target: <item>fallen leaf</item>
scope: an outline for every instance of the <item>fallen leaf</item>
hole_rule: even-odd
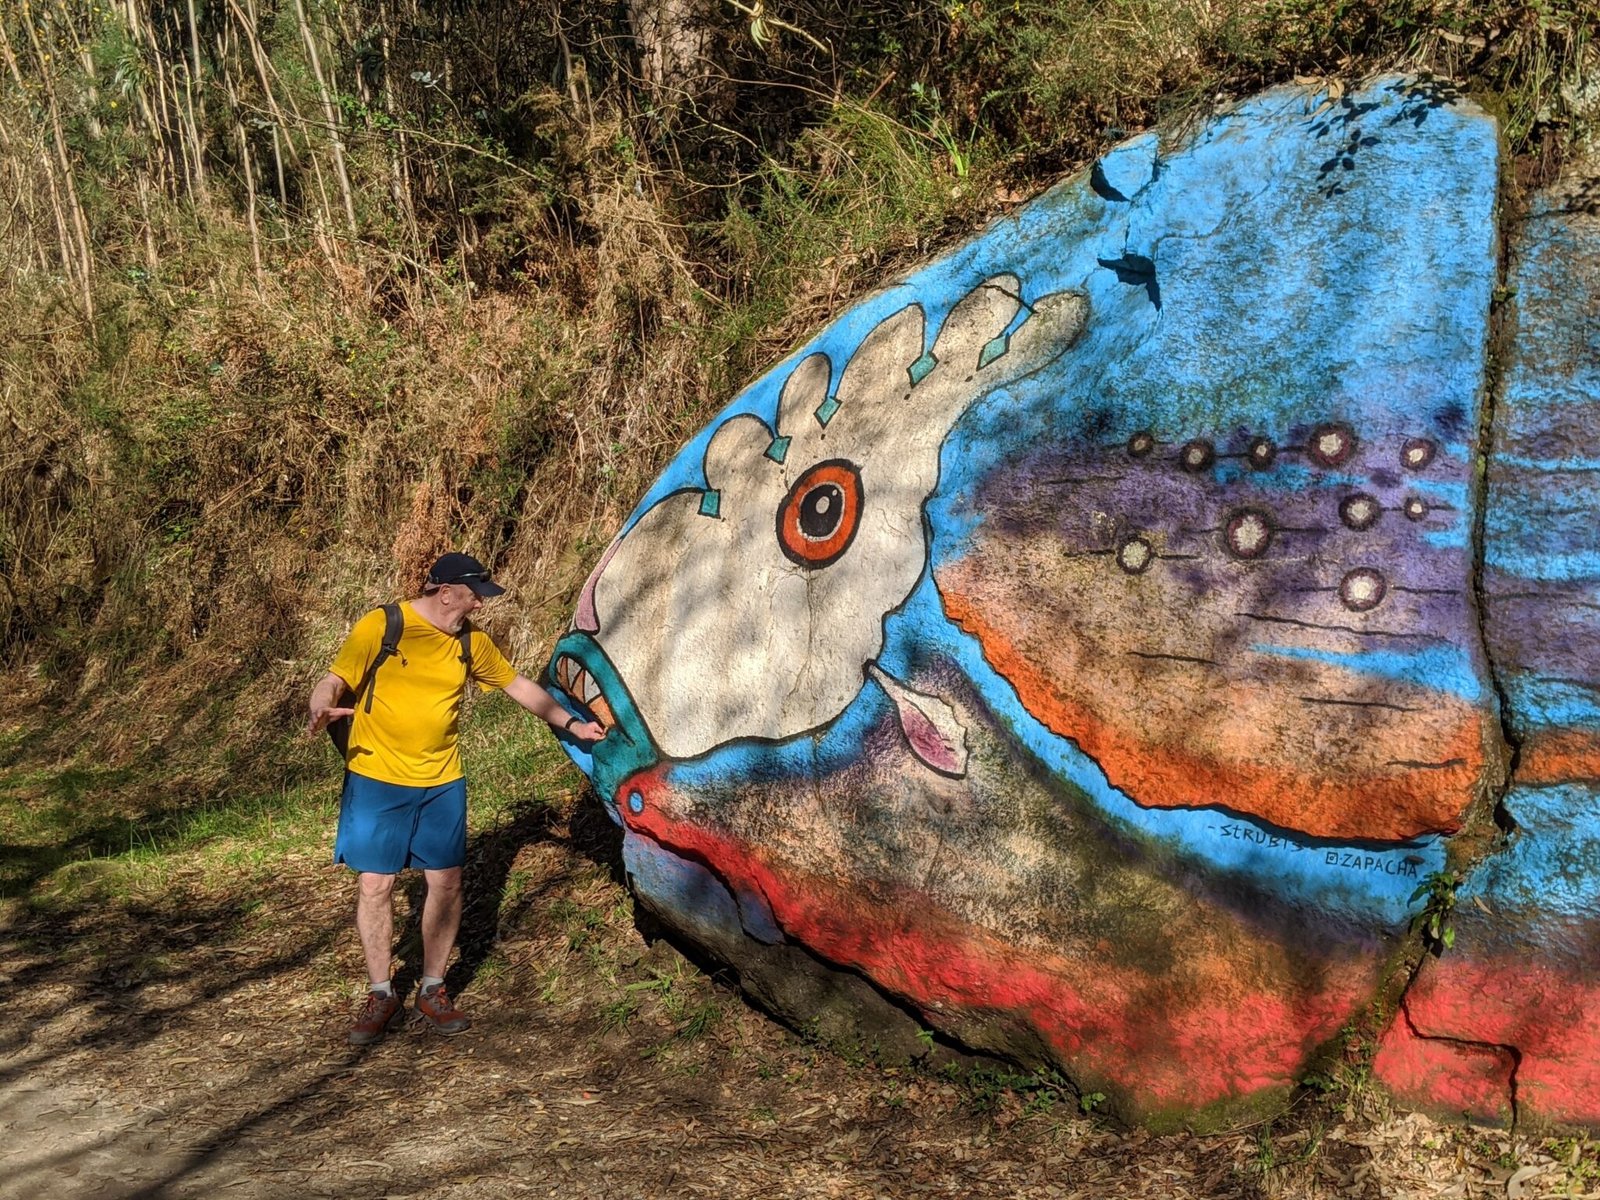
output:
[[[1543,1174],[1547,1168],[1540,1166],[1530,1165],[1521,1168],[1511,1175],[1507,1182],[1507,1194],[1508,1200],[1522,1200],[1530,1194],[1531,1190],[1530,1184],[1533,1179]]]

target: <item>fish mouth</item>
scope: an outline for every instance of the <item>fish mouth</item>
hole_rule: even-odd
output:
[[[589,773],[600,795],[614,808],[616,790],[625,779],[659,762],[662,756],[622,677],[596,639],[585,631],[571,631],[558,640],[552,650],[546,673],[547,680],[567,701],[604,728],[603,738],[571,754]]]
[[[552,668],[552,675],[557,685],[566,696],[588,711],[595,721],[608,733],[618,725],[616,715],[594,675],[580,660],[567,653],[557,655]]]

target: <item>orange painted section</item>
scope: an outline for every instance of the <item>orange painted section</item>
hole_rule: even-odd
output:
[[[1578,729],[1548,729],[1531,732],[1522,742],[1517,764],[1516,779],[1517,784],[1536,785],[1559,784],[1564,782],[1600,780],[1600,734]]]
[[[1049,671],[1020,652],[1004,630],[986,618],[984,607],[958,591],[944,593],[945,610],[964,630],[977,636],[990,663],[1015,687],[1024,706],[1053,732],[1071,739],[1102,768],[1113,785],[1147,808],[1214,807],[1251,815],[1285,829],[1330,839],[1400,841],[1426,833],[1455,831],[1481,769],[1483,755],[1478,715],[1467,707],[1445,746],[1431,746],[1428,753],[1459,764],[1422,772],[1361,771],[1344,758],[1337,774],[1317,776],[1239,757],[1202,757],[1186,747],[1151,743],[1137,727],[1119,727],[1070,699]]]

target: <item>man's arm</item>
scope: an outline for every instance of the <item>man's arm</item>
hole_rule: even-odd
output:
[[[310,717],[306,730],[307,736],[313,736],[326,727],[329,723],[342,717],[354,715],[354,707],[336,707],[338,701],[349,686],[345,680],[337,674],[329,672],[314,687],[308,703]]]
[[[549,692],[527,677],[519,674],[503,688],[505,693],[523,707],[555,728],[565,730],[577,739],[588,742],[598,741],[605,736],[605,728],[598,723],[572,716]]]

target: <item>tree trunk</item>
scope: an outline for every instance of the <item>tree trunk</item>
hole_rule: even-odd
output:
[[[716,59],[723,29],[718,19],[718,0],[628,0],[629,19],[639,51],[644,86],[658,112],[670,123],[681,109],[694,109],[712,118],[730,111],[733,97],[732,80]]]

